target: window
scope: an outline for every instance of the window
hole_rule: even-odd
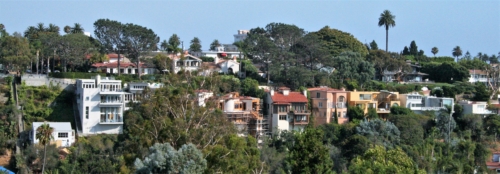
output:
[[[86,101],[89,101],[90,99],[90,97],[88,95],[86,98]]]
[[[287,115],[279,115],[279,120],[287,120]]]
[[[340,96],[338,100],[338,102],[344,102],[345,98],[344,96]]]
[[[342,118],[347,118],[347,116],[346,111],[343,111]]]
[[[320,92],[317,92],[316,94],[316,98],[320,98],[321,94],[320,96]]]
[[[62,132],[58,133],[58,138],[68,138],[68,133],[66,132]]]
[[[359,98],[361,99],[359,100],[371,100],[372,96],[371,94],[360,94]]]
[[[319,102],[318,104],[319,106],[317,107],[322,108],[322,102]]]
[[[89,109],[88,105],[85,109],[85,115],[86,119],[89,119]]]

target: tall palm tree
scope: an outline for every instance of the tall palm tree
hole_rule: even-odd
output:
[[[462,55],[462,51],[460,47],[458,46],[456,46],[452,51],[452,55],[457,58],[457,62],[458,61],[458,57]]]
[[[54,128],[50,127],[50,125],[45,123],[38,127],[36,131],[37,131],[36,136],[39,141],[39,143],[43,145],[44,147],[44,153],[42,169],[42,173],[44,173],[45,166],[46,162],[46,150],[47,146],[53,138],[52,134],[54,130]]]
[[[24,33],[24,37],[28,38],[30,40],[36,39],[37,37],[37,32],[38,34],[37,28],[33,27],[35,26],[31,26],[27,28]]]
[[[440,50],[436,47],[433,47],[431,51],[433,53],[434,57],[435,57],[435,56],[439,51]]]
[[[167,51],[168,47],[168,42],[165,40],[163,40],[160,45],[161,50],[166,51]]]
[[[40,32],[45,32],[46,30],[46,26],[45,28],[44,23],[38,23],[36,27],[37,31]]]
[[[379,18],[378,26],[381,27],[381,26],[385,26],[386,30],[386,52],[388,52],[388,33],[389,27],[394,27],[396,25],[395,20],[395,16],[391,14],[392,13],[388,10],[384,10],[381,14]]]

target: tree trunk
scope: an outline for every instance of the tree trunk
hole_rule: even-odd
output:
[[[137,67],[138,73],[137,71],[139,79],[139,80],[143,80],[141,78],[141,72],[140,59],[141,58],[137,57]]]
[[[44,147],[44,155],[42,169],[42,174],[44,173],[44,170],[46,162],[46,150],[47,144],[45,144]]]
[[[386,52],[388,52],[388,25],[386,28]]]

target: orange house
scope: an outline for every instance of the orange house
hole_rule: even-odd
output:
[[[345,88],[339,89],[335,89],[323,86],[315,88],[309,88],[308,90],[310,93],[312,101],[312,111],[314,115],[315,121],[315,125],[319,125],[326,124],[330,123],[334,121],[335,113],[335,109],[337,113],[337,123],[341,124],[349,122],[349,118],[347,116],[347,103],[348,91],[345,91]]]

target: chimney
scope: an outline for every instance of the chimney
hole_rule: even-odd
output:
[[[304,96],[307,97],[307,90],[304,90],[302,91]]]
[[[352,91],[357,92],[357,90],[355,89]]]
[[[274,96],[274,89],[271,89],[270,91],[270,95],[273,96]]]
[[[96,86],[100,85],[101,78],[99,74],[97,74],[96,77]]]
[[[341,91],[345,91],[345,88],[343,87],[342,86]]]

